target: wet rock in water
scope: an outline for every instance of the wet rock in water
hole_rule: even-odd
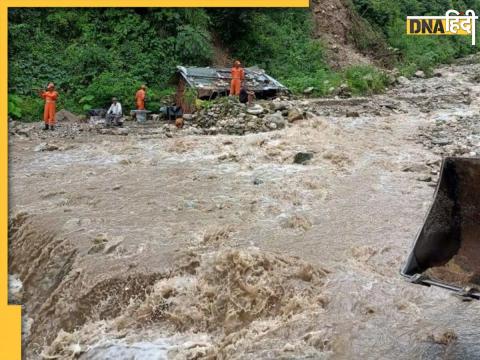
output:
[[[263,180],[259,179],[260,178],[256,178],[253,180],[253,184],[255,185],[259,185],[264,183]]]
[[[103,129],[99,129],[98,132],[103,135],[113,135],[114,133],[113,129],[109,128],[105,128]]]
[[[300,152],[295,155],[294,160],[293,162],[296,164],[304,164],[311,160],[313,157],[313,153],[309,152]]]
[[[402,170],[404,172],[417,172],[424,173],[430,171],[431,169],[428,165],[419,163],[413,163],[403,167]]]
[[[288,115],[288,121],[291,123],[295,121],[301,120],[304,118],[303,113],[299,108],[293,108],[289,110]]]
[[[360,116],[358,112],[356,111],[347,111],[346,116],[347,117],[358,117]]]
[[[98,244],[94,244],[88,251],[87,254],[90,254],[88,255],[99,253],[106,249],[106,243],[96,243]]]
[[[435,333],[428,336],[427,340],[428,340],[437,344],[444,345],[449,345],[456,341],[458,337],[455,332],[451,330],[448,330],[444,332]]]
[[[309,230],[312,226],[312,224],[310,220],[306,216],[298,214],[294,214],[290,216],[284,216],[281,220],[281,224],[282,228],[288,229],[292,229],[305,231]]]
[[[116,128],[115,134],[117,135],[121,135],[125,136],[129,134],[129,129],[127,128],[118,128],[117,130]]]
[[[452,143],[452,141],[447,138],[434,138],[436,139],[432,139],[432,144],[437,145],[444,146]]]
[[[432,177],[428,175],[422,175],[418,177],[417,180],[423,182],[430,182],[432,181]]]
[[[437,69],[433,71],[433,76],[436,77],[442,77],[443,75],[441,70]]]
[[[264,121],[269,124],[273,123],[277,126],[275,128],[281,129],[285,127],[286,123],[286,122],[284,118],[280,112],[275,112],[277,113],[267,115],[264,117]]]
[[[419,71],[416,71],[414,75],[416,76],[414,77],[421,78],[425,78],[425,73],[421,70],[417,70]]]
[[[259,104],[255,104],[254,106],[247,108],[247,113],[254,115],[258,115],[263,113],[264,112],[264,108],[260,105]]]
[[[57,145],[53,144],[46,143],[42,143],[38,145],[34,148],[35,153],[36,152],[51,151],[59,150],[59,148]]]
[[[280,111],[288,109],[288,103],[285,101],[273,101],[273,109],[276,111]]]

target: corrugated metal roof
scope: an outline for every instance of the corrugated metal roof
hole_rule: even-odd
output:
[[[202,89],[207,90],[226,91],[230,86],[231,76],[229,68],[192,67],[177,66],[178,73],[185,78],[189,85],[200,90]],[[269,90],[287,90],[286,87],[276,80],[257,67],[252,67],[248,68],[245,68],[245,84],[248,89],[256,91]]]

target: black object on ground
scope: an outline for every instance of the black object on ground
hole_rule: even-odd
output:
[[[313,153],[309,152],[300,152],[296,154],[294,158],[294,163],[297,164],[305,164],[305,163],[313,158]]]
[[[480,299],[480,158],[448,157],[443,160],[439,181],[435,195],[434,201],[414,244],[413,248],[401,272],[411,282],[429,286],[433,285],[454,291],[458,294],[466,297]]]

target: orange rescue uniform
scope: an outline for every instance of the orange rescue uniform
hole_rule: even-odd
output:
[[[47,90],[49,91],[44,91],[41,95],[41,97],[45,100],[44,113],[44,120],[45,124],[50,125],[55,125],[56,103],[56,101],[58,97],[58,93],[57,92],[52,90]]]
[[[244,70],[242,67],[233,67],[231,70],[231,75],[232,77],[230,91],[230,95],[237,95],[237,97],[240,93],[241,88],[241,84],[244,79],[245,75]]]
[[[146,96],[145,90],[141,89],[137,91],[135,97],[136,102],[136,106],[137,110],[145,110],[145,94]]]

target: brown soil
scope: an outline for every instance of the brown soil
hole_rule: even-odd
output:
[[[331,1],[323,0],[318,0],[311,3],[311,8],[315,22],[315,34],[326,46],[327,51],[326,56],[328,64],[335,69],[342,68],[354,65],[367,65],[372,64],[375,55],[372,51],[368,56],[366,51],[359,50],[355,45],[352,33],[357,30],[355,26],[362,24],[361,18],[346,4],[344,0],[335,0]]]

